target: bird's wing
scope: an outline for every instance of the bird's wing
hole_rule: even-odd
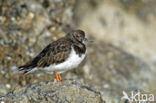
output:
[[[45,47],[33,60],[29,62],[24,65],[19,67],[20,68],[19,71],[23,71],[24,69],[24,73],[26,73],[32,70],[33,68],[38,67],[46,67],[50,65],[61,63],[67,59],[70,53],[71,49],[71,42],[65,40],[65,39],[61,39],[57,41],[55,41]]]
[[[56,64],[64,62],[68,57],[70,53],[71,47],[71,46],[70,42],[64,41],[62,41],[57,43],[54,45],[50,46],[46,52],[45,52],[43,57],[38,61],[37,66],[40,67],[44,67],[54,64]]]

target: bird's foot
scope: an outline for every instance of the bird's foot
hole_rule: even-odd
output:
[[[56,71],[54,71],[55,77],[56,75],[57,82],[59,82],[63,81],[59,73],[58,75]]]

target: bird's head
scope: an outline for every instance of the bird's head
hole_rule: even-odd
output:
[[[81,30],[74,30],[70,32],[66,35],[67,38],[74,42],[83,42],[87,40],[87,38],[85,38],[85,32]]]

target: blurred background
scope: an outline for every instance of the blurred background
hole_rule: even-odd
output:
[[[156,0],[0,0],[0,97],[16,87],[20,87],[32,84],[37,82],[53,80],[54,76],[49,75],[42,72],[38,72],[27,75],[22,75],[13,73],[17,68],[18,66],[22,65],[38,54],[46,45],[59,38],[64,36],[68,32],[74,29],[81,29],[85,31],[87,37],[94,41],[93,43],[87,45],[88,52],[87,57],[78,69],[73,70],[63,74],[63,77],[67,79],[74,79],[83,82],[93,88],[95,88],[100,91],[106,101],[110,103],[113,102],[119,102],[122,95],[122,90],[127,92],[140,90],[144,93],[151,93],[156,95],[156,24]]]

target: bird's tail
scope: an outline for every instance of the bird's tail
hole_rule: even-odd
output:
[[[35,68],[37,67],[37,63],[39,59],[38,58],[37,56],[36,58],[35,58],[31,61],[26,63],[26,64],[19,67],[18,66],[18,71],[24,74],[27,74],[32,72],[36,70]]]
[[[16,71],[23,74],[27,74],[32,71],[32,70],[31,66],[26,64],[27,65],[25,65],[18,67],[18,71]]]

